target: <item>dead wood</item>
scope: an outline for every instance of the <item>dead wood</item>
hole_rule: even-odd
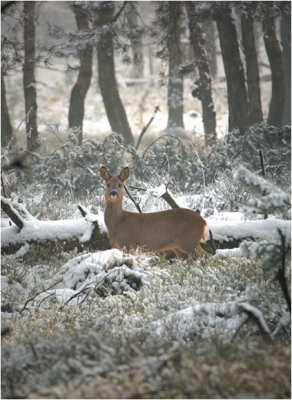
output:
[[[13,240],[9,242],[5,241],[5,235],[4,231],[2,232],[3,236],[2,245],[2,254],[15,254],[23,245],[27,244],[32,247],[39,246],[46,252],[51,253],[58,253],[62,251],[68,252],[76,249],[79,251],[83,251],[84,249],[95,250],[105,250],[111,248],[107,234],[106,232],[101,232],[97,221],[93,219],[88,220],[88,211],[80,206],[78,207],[84,218],[94,226],[91,236],[88,241],[80,241],[84,233],[81,228],[79,232],[77,228],[75,235],[72,235],[71,232],[62,232],[62,239],[60,239],[60,232],[58,229],[56,235],[52,240],[51,234],[47,238],[43,235],[40,240],[36,235],[25,240],[25,236],[20,239],[19,232],[15,232]],[[46,232],[46,223],[50,223],[54,227],[58,227],[59,221],[41,221]],[[80,220],[76,219],[76,224],[80,224]],[[5,228],[6,229],[13,229],[13,227]],[[27,224],[31,223],[27,220]]]
[[[11,204],[10,200],[3,197],[1,197],[1,207],[2,209],[15,224],[19,229],[20,231],[24,226],[24,221],[17,211],[15,210]]]

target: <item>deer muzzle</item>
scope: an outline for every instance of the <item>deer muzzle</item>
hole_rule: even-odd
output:
[[[110,193],[110,197],[114,199],[116,199],[118,197],[118,193],[115,191],[111,191]]]

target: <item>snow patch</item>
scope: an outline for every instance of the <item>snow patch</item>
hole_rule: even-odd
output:
[[[279,235],[277,230],[280,229],[286,237],[288,241],[291,241],[291,221],[287,221],[269,218],[265,220],[257,221],[222,221],[210,217],[206,219],[208,227],[212,231],[214,240],[223,241],[229,241],[233,239],[237,240],[247,238],[262,239],[270,241],[274,241]],[[207,229],[207,241],[210,237],[209,232]]]
[[[118,249],[110,249],[112,250],[100,251],[79,256],[74,258],[61,267],[54,280],[46,283],[47,287],[52,285],[55,281],[57,283],[55,287],[58,291],[58,300],[68,297],[67,289],[74,291],[69,295],[71,296],[86,289],[93,290],[100,295],[103,295],[103,291],[109,288],[112,294],[127,291],[138,290],[142,283],[146,282],[146,275],[139,270],[135,256],[130,255],[126,255]],[[62,295],[62,289],[66,292]]]

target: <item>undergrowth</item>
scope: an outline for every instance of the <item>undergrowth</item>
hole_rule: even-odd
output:
[[[132,397],[149,398],[197,398],[232,397],[239,394],[260,397],[266,396],[281,398],[289,397],[290,351],[288,334],[267,346],[254,321],[245,321],[245,316],[237,311],[236,304],[247,301],[260,309],[272,332],[283,309],[284,302],[280,287],[273,280],[273,275],[263,271],[260,261],[241,258],[215,258],[205,253],[196,259],[172,260],[149,254],[140,254],[137,258],[139,269],[148,276],[140,290],[102,297],[94,295],[81,305],[68,304],[62,310],[53,295],[39,306],[30,305],[20,313],[18,309],[2,314],[2,324],[11,326],[11,332],[4,337],[2,349],[2,398],[18,398],[20,393],[31,398],[57,398],[112,398]],[[29,287],[47,279],[73,255],[64,253],[61,260],[52,259],[45,262],[46,272],[32,258],[25,260],[36,274],[34,280],[26,281]],[[23,277],[20,284],[26,284]]]

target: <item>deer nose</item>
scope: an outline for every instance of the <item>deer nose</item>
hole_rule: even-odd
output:
[[[115,191],[111,191],[110,193],[110,197],[113,198],[117,198],[118,197],[118,193]]]

